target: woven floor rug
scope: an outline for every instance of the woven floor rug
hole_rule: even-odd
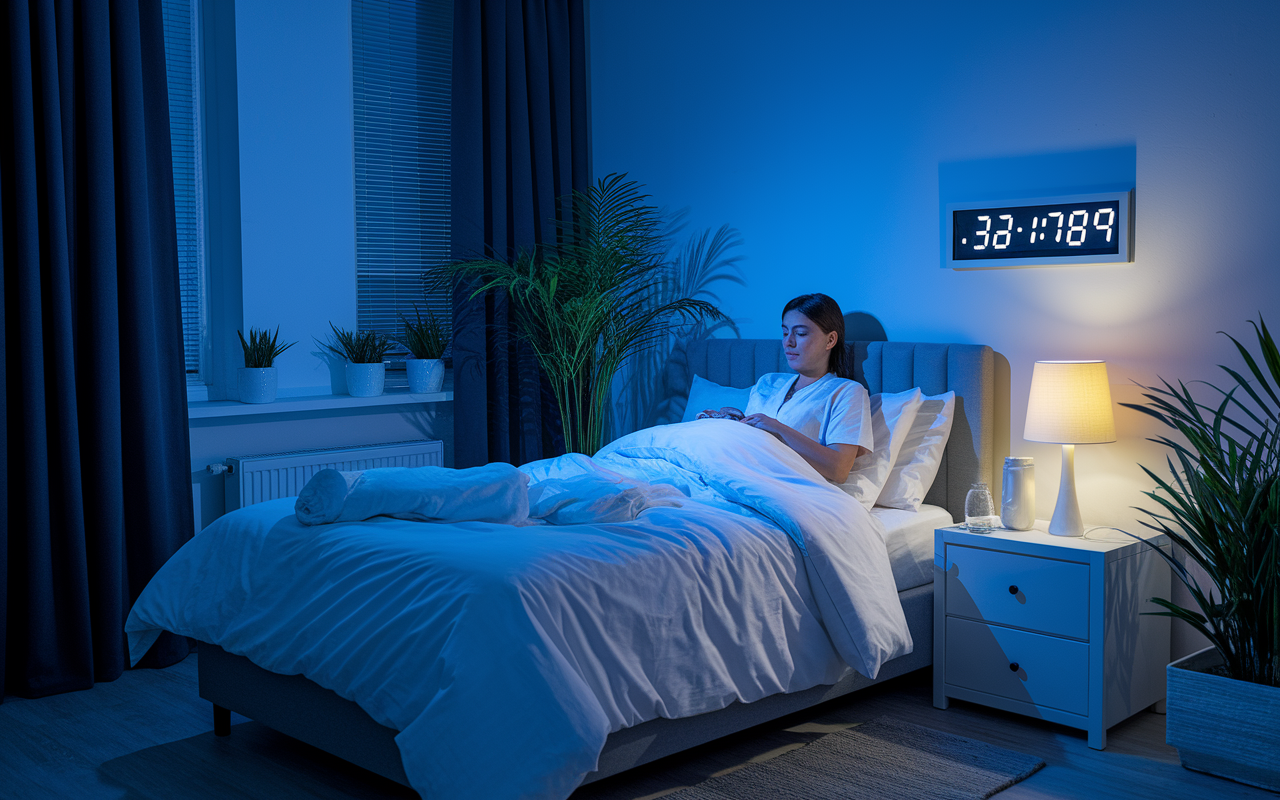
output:
[[[1031,775],[1045,765],[1040,759],[966,738],[883,717],[872,722],[828,735],[769,760],[748,765],[729,774],[711,778],[691,788],[666,796],[665,800],[904,800],[978,800],[989,797]]]

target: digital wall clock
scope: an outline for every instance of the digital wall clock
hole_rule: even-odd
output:
[[[995,202],[953,203],[946,206],[947,249],[944,267],[955,269],[1055,265],[1126,263],[1132,261],[1132,191],[1124,191]]]

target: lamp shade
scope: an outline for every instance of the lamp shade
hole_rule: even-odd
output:
[[[1023,439],[1029,441],[1070,444],[1106,443],[1116,440],[1106,361],[1037,361],[1034,365]]]

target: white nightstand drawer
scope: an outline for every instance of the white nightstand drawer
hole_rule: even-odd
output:
[[[1088,594],[1090,569],[1087,564],[1055,560],[949,544],[946,550],[946,614],[1084,640],[1089,639]]]
[[[1076,714],[1088,716],[1088,662],[1089,644],[947,617],[946,630],[945,676],[948,684]]]

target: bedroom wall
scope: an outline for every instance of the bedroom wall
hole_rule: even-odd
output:
[[[642,3],[594,3],[591,15],[594,174],[625,171],[647,184],[659,205],[690,208],[695,226],[735,225],[743,233],[747,287],[720,292],[747,337],[774,336],[782,302],[803,291],[822,291],[881,320],[891,339],[987,343],[1006,359],[1010,386],[1010,452],[1035,457],[1039,517],[1051,515],[1059,479],[1059,447],[1021,439],[1032,364],[1039,359],[1106,358],[1115,402],[1139,400],[1133,381],[1218,379],[1218,363],[1240,364],[1220,330],[1250,338],[1247,319],[1275,312],[1280,283],[1275,257],[1266,251],[1280,199],[1280,100],[1274,44],[1280,34],[1280,6],[1269,3],[1114,2],[1088,0],[1070,6],[998,2],[975,7],[951,3],[881,4],[818,0],[800,6],[745,0],[657,1]],[[1127,184],[1136,189],[1136,259],[1131,265],[955,271],[940,268],[942,204],[952,200],[1045,195]],[[1143,439],[1158,432],[1141,414],[1115,406],[1118,442],[1076,448],[1077,484],[1085,522],[1133,528],[1148,482],[1137,464],[1162,465],[1163,451]]]
[[[276,360],[281,398],[331,393],[330,368],[313,339],[326,337],[329,322],[351,329],[356,323],[355,233],[350,0],[239,0],[235,4],[235,54],[239,125],[242,297],[228,299],[242,304],[244,326],[280,328],[282,340],[299,342]],[[355,408],[190,420],[192,479],[198,530],[223,513],[223,477],[208,474],[205,467],[231,456],[431,438],[444,439],[446,464],[452,464],[452,402],[408,406]]]

